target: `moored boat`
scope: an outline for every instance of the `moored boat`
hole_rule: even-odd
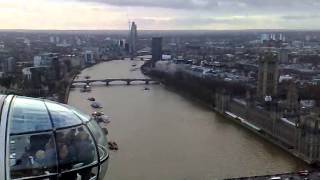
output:
[[[91,105],[91,107],[98,109],[96,108],[102,108],[101,104],[97,102],[93,102]]]

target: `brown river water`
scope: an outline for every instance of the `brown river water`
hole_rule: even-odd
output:
[[[69,104],[89,113],[93,111],[87,98],[94,97],[103,105],[103,111],[112,118],[108,128],[109,132],[108,139],[118,142],[119,151],[111,153],[110,163],[106,180],[196,180],[221,179],[225,178],[295,171],[305,167],[305,164],[273,145],[242,127],[221,116],[209,109],[161,85],[152,85],[136,84],[128,86],[120,82],[107,87],[102,84],[92,85],[92,93],[81,93],[79,87],[70,91]],[[132,71],[134,63],[141,66],[142,62],[125,61],[114,61],[102,63],[86,69],[81,72],[78,79],[82,79],[88,75],[92,79],[115,78],[135,78],[146,77],[138,70]],[[149,87],[150,91],[145,91],[144,87]]]

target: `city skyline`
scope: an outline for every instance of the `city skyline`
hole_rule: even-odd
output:
[[[313,0],[300,1],[296,0],[291,1],[287,0],[278,1],[274,0],[265,1],[257,0],[252,1],[248,0],[177,0],[173,1],[163,0],[156,1],[138,0],[71,0],[67,1],[57,0],[31,0],[27,1],[15,0],[0,0],[0,11],[2,12],[0,29],[4,29],[67,30],[124,30],[128,29],[128,21],[135,21],[141,30],[232,30],[255,29],[299,29],[316,30],[320,29],[320,15],[318,11],[320,7],[320,2]]]

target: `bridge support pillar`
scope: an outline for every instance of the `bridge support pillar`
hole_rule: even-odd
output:
[[[129,85],[131,84],[131,81],[128,81],[126,82],[128,86]]]
[[[148,80],[144,82],[146,83],[144,84],[147,84],[148,86],[149,82]]]
[[[109,81],[106,81],[106,86],[109,86]]]

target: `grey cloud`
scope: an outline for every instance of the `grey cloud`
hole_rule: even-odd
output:
[[[314,14],[316,15],[294,15],[282,16],[282,19],[287,20],[309,20],[320,19],[320,15]]]
[[[186,27],[195,26],[195,27],[199,26],[218,25],[216,24],[225,25],[239,25],[245,23],[249,23],[253,20],[244,17],[238,18],[214,18],[194,17],[185,17],[183,18],[177,18],[158,20],[160,19],[142,19],[144,18],[139,19],[135,19],[136,22],[141,25],[148,25],[152,26],[156,24],[160,24],[166,26],[171,25],[169,26],[180,27]]]
[[[208,0],[76,0],[78,1],[87,2],[91,2],[102,3],[117,6],[123,6],[150,7],[168,8],[177,9],[182,9],[201,8],[207,8],[209,4],[211,7],[217,3],[212,3]]]
[[[320,4],[319,0],[77,0],[75,1],[89,2],[93,2],[107,4],[117,6],[124,6],[155,7],[176,9],[199,9],[216,10],[220,10],[220,9],[233,11],[236,10],[285,10],[289,11],[304,10],[317,10],[320,8]]]
[[[190,25],[195,24],[200,25],[217,24],[238,24],[242,23],[246,21],[249,21],[249,19],[245,18],[178,18],[171,20],[172,22],[178,25]]]

